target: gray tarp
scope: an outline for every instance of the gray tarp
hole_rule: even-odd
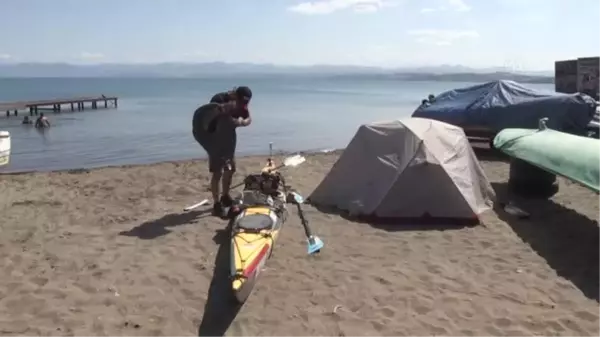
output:
[[[506,128],[537,128],[539,119],[549,117],[548,126],[553,129],[576,134],[584,134],[587,127],[596,112],[596,102],[589,96],[582,94],[567,94],[537,91],[512,81],[501,80],[445,92],[437,96],[432,104],[428,106],[422,105],[414,111],[412,117],[430,118],[466,128],[473,127],[481,127],[496,132]]]
[[[382,218],[420,218],[426,216],[437,218],[475,219],[482,212],[490,207],[495,194],[464,133],[461,128],[433,120],[417,118],[406,119],[362,125],[345,150],[328,174],[309,197],[311,203],[318,206],[331,206],[358,215],[376,216]]]

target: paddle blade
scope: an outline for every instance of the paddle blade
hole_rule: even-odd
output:
[[[322,240],[316,236],[311,236],[308,240],[308,254],[311,255],[317,253],[319,253],[322,248],[323,248],[324,244]]]
[[[293,155],[295,156],[288,157],[283,161],[283,165],[287,167],[294,167],[299,165],[306,161],[306,158],[300,155]]]
[[[286,197],[287,202],[295,204],[300,204],[304,203],[304,201],[303,197],[299,194],[293,191],[288,193],[287,198]]]

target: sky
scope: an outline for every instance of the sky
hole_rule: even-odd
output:
[[[552,70],[555,60],[600,55],[600,0],[258,0],[0,0],[3,27],[0,31],[0,62],[138,63],[179,62],[235,62],[268,63],[283,65],[309,65],[318,64],[399,67],[449,65],[463,65],[477,68],[503,66],[513,70]]]

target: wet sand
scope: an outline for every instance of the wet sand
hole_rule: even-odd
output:
[[[319,256],[307,257],[302,228],[293,212],[253,294],[241,308],[227,305],[228,246],[224,220],[216,219],[202,209],[186,213],[181,209],[209,197],[206,161],[196,161],[66,172],[0,175],[0,263],[3,272],[0,281],[0,334],[7,335],[336,335],[598,335],[598,196],[561,178],[559,193],[549,201],[520,201],[519,205],[531,213],[531,219],[519,220],[495,210],[483,214],[483,225],[472,227],[382,227],[352,221],[305,206],[314,231],[327,243]],[[286,172],[287,181],[307,197],[337,159],[337,154],[308,155],[306,164]],[[508,176],[508,163],[482,157],[484,170],[502,196]],[[240,158],[237,179],[262,167],[265,157]]]

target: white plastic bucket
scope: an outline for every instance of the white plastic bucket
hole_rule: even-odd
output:
[[[11,148],[11,144],[10,133],[7,131],[0,131],[0,166],[3,166],[8,164],[9,163]]]

